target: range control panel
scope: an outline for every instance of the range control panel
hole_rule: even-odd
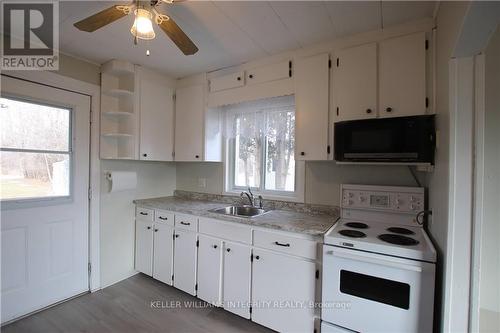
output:
[[[405,213],[417,213],[424,210],[424,189],[416,187],[393,187],[362,185],[342,185],[341,193],[342,199],[341,207],[348,209],[355,209],[398,212]]]

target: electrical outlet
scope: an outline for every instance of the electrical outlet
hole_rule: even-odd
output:
[[[198,178],[198,187],[202,188],[206,188],[206,178]]]

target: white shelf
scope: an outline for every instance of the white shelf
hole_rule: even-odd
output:
[[[132,134],[124,133],[103,133],[102,135],[103,137],[112,138],[130,138],[134,136]]]
[[[120,111],[103,111],[103,114],[110,117],[129,117],[133,115],[133,113],[132,112]]]
[[[121,60],[117,60],[115,59],[104,64],[101,69],[103,73],[107,73],[112,75],[119,76],[133,75],[135,74],[135,70],[134,65],[126,61]]]
[[[131,98],[134,96],[134,92],[129,90],[123,89],[111,89],[103,92],[105,93],[103,94],[113,97],[118,97],[116,98],[124,97]]]

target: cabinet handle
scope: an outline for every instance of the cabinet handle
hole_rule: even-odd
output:
[[[145,153],[144,152],[143,157],[147,157],[147,154]]]
[[[229,248],[227,248],[226,251],[229,252],[232,250]]]
[[[191,224],[186,222],[181,221],[180,224],[188,226]]]
[[[168,217],[164,217],[160,216],[158,218],[161,220],[168,220]]]
[[[253,74],[250,74],[249,77],[251,79],[254,77]]]
[[[154,232],[158,232],[160,230],[158,229],[154,229]]]
[[[255,256],[255,259],[258,260],[260,259],[260,256],[256,255],[258,256]]]
[[[237,80],[240,81],[241,81],[241,77],[237,77]]]
[[[391,112],[394,110],[390,107],[387,107],[386,110],[386,112],[390,113]]]
[[[147,230],[150,230],[151,228],[151,226],[149,226],[148,225]]]
[[[366,112],[368,114],[369,114],[373,111],[371,109],[367,109]]]
[[[177,238],[179,237],[179,234],[175,234],[174,237]]]
[[[217,249],[218,246],[217,245],[213,245],[213,248],[216,249]]]
[[[149,213],[141,212],[138,214],[142,215],[147,216],[148,214]]]
[[[303,156],[305,155],[305,152],[301,152],[300,155]]]
[[[290,247],[290,244],[288,243],[281,243],[277,241],[275,241],[275,245],[280,246],[286,247]]]
[[[198,159],[199,157],[199,155],[195,155],[195,158]]]

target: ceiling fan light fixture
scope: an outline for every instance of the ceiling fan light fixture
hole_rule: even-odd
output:
[[[134,23],[131,29],[131,32],[133,36],[139,39],[150,40],[155,38],[155,33],[153,29],[152,20],[152,14],[147,10],[142,8],[138,8],[135,12],[135,18]]]

